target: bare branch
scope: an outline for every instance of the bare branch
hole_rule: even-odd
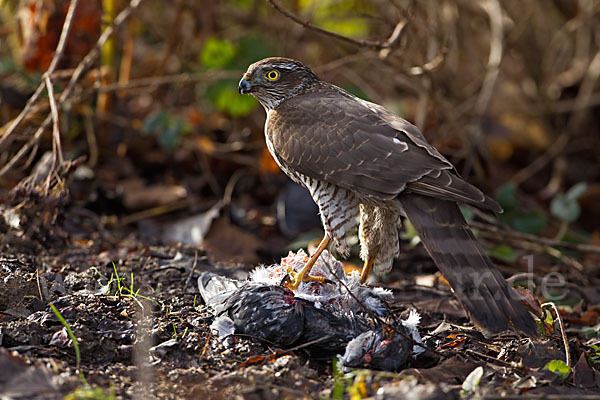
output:
[[[282,8],[275,0],[267,0],[278,12],[300,25],[304,27],[325,35],[338,39],[357,46],[370,48],[380,50],[391,48],[393,44],[397,41],[406,23],[405,21],[399,21],[392,33],[386,41],[377,41],[353,39],[321,28],[301,19],[295,15]]]
[[[66,42],[72,25],[74,14],[78,4],[79,0],[72,0],[66,15],[61,34],[55,53],[48,69],[45,75],[51,76],[54,72],[64,52],[66,46]],[[5,143],[7,139],[30,112],[34,103],[36,102],[46,86],[46,82],[42,81],[21,112],[13,121],[4,134],[0,139],[0,149]]]
[[[99,56],[101,47],[108,39],[113,34],[115,29],[123,23],[130,15],[134,9],[138,7],[142,0],[131,0],[130,4],[124,9],[119,14],[114,20],[113,23],[104,30],[95,45],[79,64],[74,71],[66,88],[61,94],[57,103],[57,109],[59,109],[72,93],[76,85],[79,81],[91,67]],[[0,177],[8,171],[28,152],[39,139],[52,120],[51,115],[48,115],[32,137],[7,163],[0,171]],[[18,123],[13,123],[5,135],[0,140],[0,147],[5,139],[14,129]],[[42,83],[32,98],[37,94],[36,101],[39,96],[38,91],[41,92],[46,82]],[[28,103],[29,109],[33,103],[31,99]],[[26,116],[22,111],[23,116],[19,116],[21,120]],[[53,71],[48,70],[47,74],[51,75]]]

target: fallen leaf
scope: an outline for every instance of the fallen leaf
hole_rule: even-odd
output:
[[[529,311],[535,315],[540,319],[542,319],[544,313],[543,312],[539,300],[533,296],[533,295],[529,290],[521,286],[517,286],[519,287],[513,288],[514,292],[518,295],[519,299],[526,307]]]
[[[260,260],[256,252],[262,248],[263,244],[256,236],[236,226],[231,224],[228,217],[224,216],[214,222],[206,238],[201,245],[201,248],[206,251],[208,257],[211,262],[231,262],[247,264],[255,264]]]
[[[577,363],[576,364],[573,369],[573,384],[578,387],[583,388],[595,388],[596,386],[595,375],[594,370],[590,367],[588,363],[584,352],[582,352]]]
[[[187,191],[182,185],[165,185],[161,184],[151,185],[145,185],[143,181],[138,179],[133,179],[122,182],[120,186],[123,194],[123,202],[126,208],[130,210],[140,210],[165,205],[184,198],[187,196]]]
[[[464,381],[462,385],[462,389],[466,392],[472,392],[478,387],[484,372],[483,367],[479,366],[472,371],[467,377]]]

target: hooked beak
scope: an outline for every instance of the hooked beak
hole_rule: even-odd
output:
[[[248,73],[244,74],[238,85],[238,90],[240,94],[245,94],[249,93],[252,89],[252,84],[247,80],[248,74],[246,74]]]

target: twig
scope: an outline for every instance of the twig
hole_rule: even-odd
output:
[[[481,231],[480,235],[484,237],[491,238],[500,241],[508,241],[517,245],[522,249],[535,251],[544,252],[552,257],[557,259],[581,273],[586,268],[577,260],[564,254],[557,249],[551,246],[532,241],[525,240],[505,235],[500,231]]]
[[[199,357],[202,360],[207,351],[208,345],[210,342],[212,335],[209,330],[202,352]]]
[[[285,10],[274,0],[267,0],[276,10],[288,18],[300,25],[320,33],[360,47],[367,47],[379,50],[391,48],[393,44],[397,41],[406,23],[405,21],[398,22],[389,38],[385,42],[377,41],[353,39],[321,28],[301,19],[295,15]]]
[[[44,89],[45,85],[41,83],[28,101],[23,109],[20,113],[12,122],[7,129],[2,137],[0,137],[0,149],[3,147],[6,141],[11,135],[19,124],[24,120],[31,110],[33,106],[37,101]]]
[[[74,14],[78,4],[79,0],[72,0],[66,15],[61,34],[56,50],[49,67],[47,71],[44,75],[46,77],[51,76],[54,72],[65,50],[67,38],[71,29]],[[16,128],[30,112],[33,105],[36,102],[43,91],[44,87],[48,87],[48,81],[42,81],[21,112],[13,121],[5,133],[0,139],[0,148],[1,148],[9,136],[13,133]],[[48,90],[50,95],[50,87]],[[52,99],[51,101],[51,108],[52,106]]]
[[[488,14],[490,22],[490,49],[488,59],[487,71],[483,81],[482,88],[480,92],[476,106],[476,110],[479,116],[483,115],[487,109],[498,77],[503,54],[503,35],[502,8],[497,0],[488,0],[483,7]]]
[[[493,225],[476,221],[470,221],[469,225],[480,230],[498,233],[509,238],[522,240],[525,241],[549,246],[565,248],[590,253],[600,253],[600,246],[584,244],[571,243],[549,238],[541,237],[534,235],[516,231],[505,227],[501,228]]]
[[[551,146],[549,146],[547,150],[526,167],[514,175],[509,181],[518,184],[527,180],[537,173],[556,157],[561,154],[570,140],[569,133],[562,133]]]
[[[554,310],[556,314],[556,318],[558,321],[564,347],[566,359],[565,362],[567,366],[571,367],[569,348],[567,339],[563,324],[562,319],[558,310],[556,306],[553,302],[549,302],[541,304],[542,309],[546,307],[550,307]]]
[[[60,165],[64,162],[62,151],[61,143],[60,139],[59,122],[58,108],[56,102],[54,94],[53,84],[49,76],[50,75],[45,75],[44,80],[47,89],[51,113],[53,129],[53,157],[54,157],[52,170],[54,169],[56,162],[57,157],[58,159],[58,164]]]
[[[532,273],[523,272],[512,275],[505,280],[510,283],[521,281],[528,281],[528,285],[532,282],[534,286],[534,290],[537,290],[538,284],[543,282],[543,278],[540,277]],[[564,285],[567,289],[577,292],[580,296],[589,302],[591,300],[589,296],[585,291],[583,286],[573,283],[569,282],[565,282]]]
[[[580,134],[585,119],[589,114],[589,110],[584,106],[590,103],[590,98],[592,97],[593,91],[600,76],[600,51],[597,51],[592,60],[580,85],[578,93],[575,99],[574,108],[575,112],[570,119],[568,126],[570,133],[575,134]]]
[[[168,213],[188,207],[190,203],[188,199],[183,199],[177,201],[143,210],[126,216],[120,219],[120,224],[124,226],[140,220],[161,215]]]
[[[65,49],[68,36],[72,25],[74,14],[78,4],[79,0],[72,0],[66,15],[65,20],[57,48],[49,67],[46,73],[50,75],[54,72],[63,54]]]
[[[45,295],[47,291],[47,287],[43,288],[46,290],[42,290],[42,285],[46,286],[46,282],[45,280],[41,275],[40,277],[39,269],[36,269],[36,278],[38,290],[39,296],[40,294],[40,301],[44,303],[50,298],[46,296]]]
[[[91,109],[87,108],[83,115],[84,118],[83,123],[86,134],[88,145],[89,156],[87,162],[87,166],[93,169],[98,161],[99,155],[98,145],[95,133]]]
[[[184,293],[196,269],[198,258],[198,252],[196,249],[195,253],[194,260],[191,271],[190,271],[189,275],[188,275],[183,288],[183,291]]]
[[[193,83],[199,81],[209,81],[219,79],[229,79],[239,78],[241,72],[235,71],[212,71],[193,74],[186,73],[174,75],[169,75],[158,77],[152,77],[129,80],[128,82],[103,85],[101,86],[98,84],[95,89],[98,93],[127,90],[135,88],[182,83],[180,84]]]
[[[281,351],[273,352],[269,355],[263,357],[251,358],[245,361],[238,365],[238,368],[246,367],[246,366],[271,360],[290,354],[295,351],[305,348],[312,345],[327,341],[331,338],[331,335],[326,335],[326,336],[319,338],[285,350]],[[235,336],[248,336],[253,337],[250,335],[241,335],[235,334]],[[262,340],[260,337],[256,339]]]
[[[493,363],[495,363],[508,367],[516,369],[521,369],[524,367],[521,361],[518,363],[513,361],[509,362],[481,353],[470,349],[466,349],[464,353],[468,354],[481,358],[483,358]]]

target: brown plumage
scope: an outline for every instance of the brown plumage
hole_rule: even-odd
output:
[[[427,250],[453,288],[457,296],[475,323],[486,332],[497,333],[512,327],[534,337],[536,330],[534,321],[481,248],[461,214],[457,203],[466,203],[489,211],[500,212],[502,207],[460,177],[450,162],[431,146],[416,127],[379,105],[362,100],[335,86],[320,80],[310,69],[298,61],[282,58],[268,58],[251,65],[239,84],[239,93],[250,93],[262,104],[267,112],[265,135],[268,148],[280,167],[290,178],[306,187],[319,207],[326,234],[321,244],[323,250],[331,238],[337,250],[344,256],[348,250],[344,234],[357,226],[356,216],[360,217],[359,237],[361,244],[361,257],[365,262],[363,281],[367,278],[370,268],[389,270],[399,251],[397,228],[400,224],[400,216],[406,216],[413,224]],[[296,278],[292,285],[298,285],[313,264],[309,262],[307,269]]]

